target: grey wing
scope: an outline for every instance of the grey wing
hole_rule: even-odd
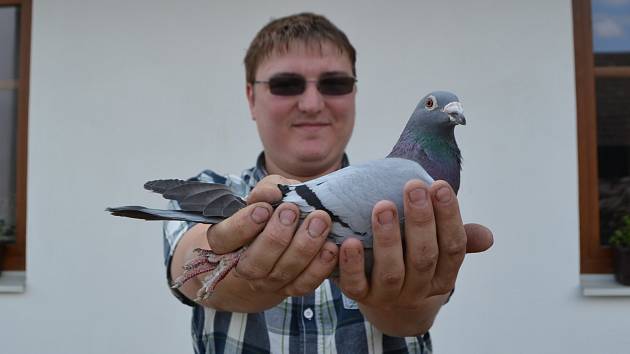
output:
[[[150,181],[145,184],[145,189],[161,194],[164,198],[177,201],[182,210],[169,210],[153,209],[140,206],[126,206],[107,209],[112,215],[149,220],[176,220],[214,224],[232,215],[246,205],[245,201],[234,194],[226,185],[206,182],[170,179]]]

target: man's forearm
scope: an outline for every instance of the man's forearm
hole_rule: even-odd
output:
[[[427,332],[431,327],[442,305],[446,302],[448,295],[439,295],[428,298],[422,304],[415,308],[400,308],[393,304],[387,307],[373,307],[359,303],[359,308],[366,319],[382,332],[390,336],[404,337],[421,335]]]

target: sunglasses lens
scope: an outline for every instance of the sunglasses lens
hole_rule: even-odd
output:
[[[293,96],[302,94],[306,89],[307,82],[305,78],[299,75],[290,75],[283,75],[275,76],[269,79],[268,83],[270,91],[273,95],[282,96]],[[350,76],[332,76],[320,78],[317,82],[317,87],[320,93],[324,95],[331,95],[335,96],[348,94],[353,91],[356,80]]]
[[[333,77],[321,78],[318,82],[318,88],[321,93],[325,95],[345,95],[350,93],[354,90],[355,78],[347,76],[349,77]]]
[[[290,96],[302,94],[305,90],[306,82],[304,78],[300,77],[286,76],[288,77],[274,77],[270,79],[268,83],[270,91],[273,95],[284,96]]]

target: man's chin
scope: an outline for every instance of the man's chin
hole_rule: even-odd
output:
[[[330,156],[330,152],[320,149],[318,150],[311,150],[299,151],[297,154],[297,158],[300,162],[309,164],[313,163],[324,162]]]
[[[334,159],[334,154],[326,152],[327,153],[322,152],[318,153],[305,154],[301,155],[298,161],[299,166],[303,176],[308,177],[315,177],[332,172],[340,167],[338,159]]]

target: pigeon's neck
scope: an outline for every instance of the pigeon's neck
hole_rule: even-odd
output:
[[[441,132],[428,132],[416,133],[412,131],[405,130],[401,135],[397,143],[388,157],[396,157],[403,158],[415,161],[422,165],[429,174],[436,180],[444,180],[448,182],[457,193],[460,182],[461,160],[461,152],[456,143],[453,131]]]

